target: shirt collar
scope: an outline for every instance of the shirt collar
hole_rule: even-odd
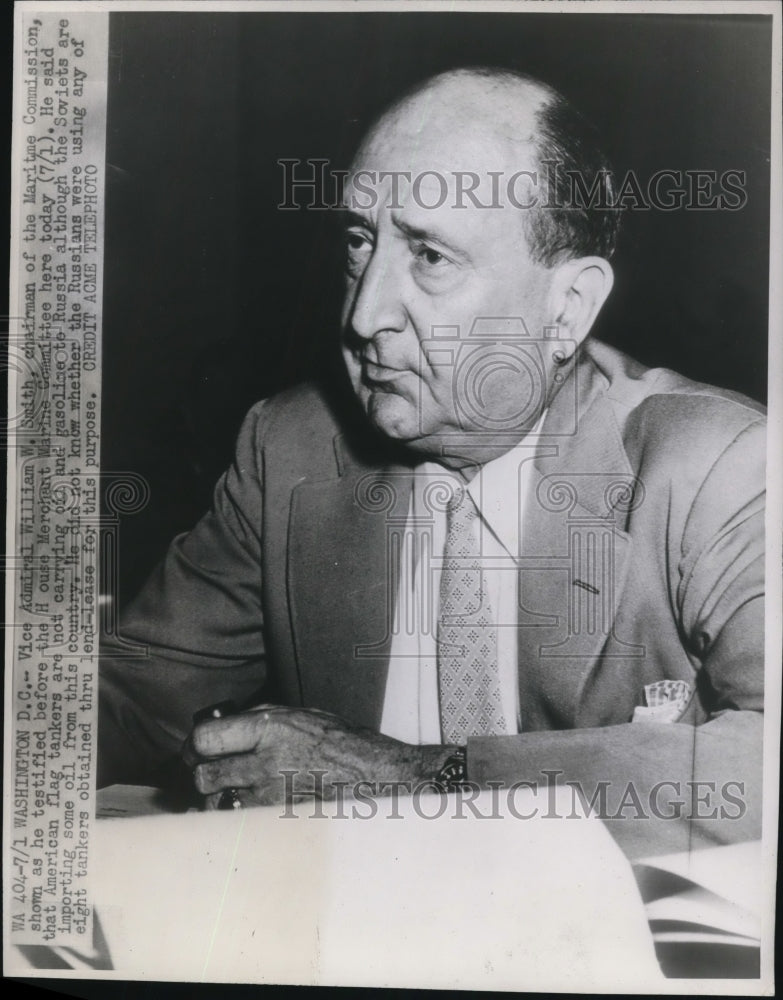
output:
[[[481,467],[467,487],[483,521],[513,559],[521,556],[522,524],[527,491],[541,429],[546,415],[544,411],[533,429],[510,450]]]
[[[505,453],[482,466],[466,486],[481,517],[482,529],[488,528],[511,557],[517,559],[521,554],[521,529],[525,499],[541,430],[546,414],[544,410],[533,429]],[[460,483],[460,475],[432,461],[419,467],[419,472],[424,474],[424,480],[414,477],[412,501],[415,512],[421,502],[423,511],[429,510],[429,505],[420,499],[420,492],[424,485],[434,480],[454,486]]]

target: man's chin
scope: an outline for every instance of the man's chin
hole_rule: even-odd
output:
[[[363,402],[369,419],[375,428],[389,438],[403,442],[414,441],[422,436],[418,409],[407,400],[395,393],[379,391],[371,391]]]

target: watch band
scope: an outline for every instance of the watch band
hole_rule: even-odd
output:
[[[463,789],[468,786],[467,763],[466,747],[458,747],[446,760],[435,777],[435,783],[446,793]]]

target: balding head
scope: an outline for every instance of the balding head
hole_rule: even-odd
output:
[[[493,202],[499,197],[506,207],[522,208],[522,221],[532,257],[548,267],[565,259],[595,255],[610,259],[615,249],[620,216],[615,207],[615,189],[611,168],[600,148],[595,130],[570,103],[550,85],[513,70],[490,67],[468,67],[445,72],[423,81],[389,107],[374,124],[358,151],[355,163],[376,162],[381,151],[386,159],[377,168],[392,171],[389,159],[390,135],[395,148],[394,159],[413,175],[440,171],[444,176],[455,171],[483,173],[482,180],[492,187]],[[504,186],[519,171],[535,175],[535,195],[523,195],[519,179],[510,191]],[[584,190],[596,193],[588,203],[573,203],[573,175],[578,175]],[[503,177],[490,183],[492,173]]]
[[[530,78],[504,71],[465,68],[446,72],[422,82],[398,100],[381,116],[373,131],[389,122],[397,124],[406,119],[423,127],[435,128],[453,137],[458,130],[466,129],[519,143],[532,142],[536,129],[536,114],[541,107],[557,95],[549,87]]]

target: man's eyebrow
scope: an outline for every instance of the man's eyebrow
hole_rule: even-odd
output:
[[[393,225],[402,232],[410,239],[419,240],[426,243],[436,242],[458,259],[464,262],[470,262],[470,255],[464,250],[456,246],[437,229],[424,229],[412,225],[392,216]]]
[[[471,260],[470,255],[464,250],[456,246],[437,229],[426,229],[409,224],[397,218],[392,217],[393,225],[409,239],[417,240],[427,243],[437,243],[457,259],[468,264]],[[357,226],[370,230],[374,228],[371,220],[345,206],[338,206],[335,210],[338,214],[341,223],[344,227]]]

